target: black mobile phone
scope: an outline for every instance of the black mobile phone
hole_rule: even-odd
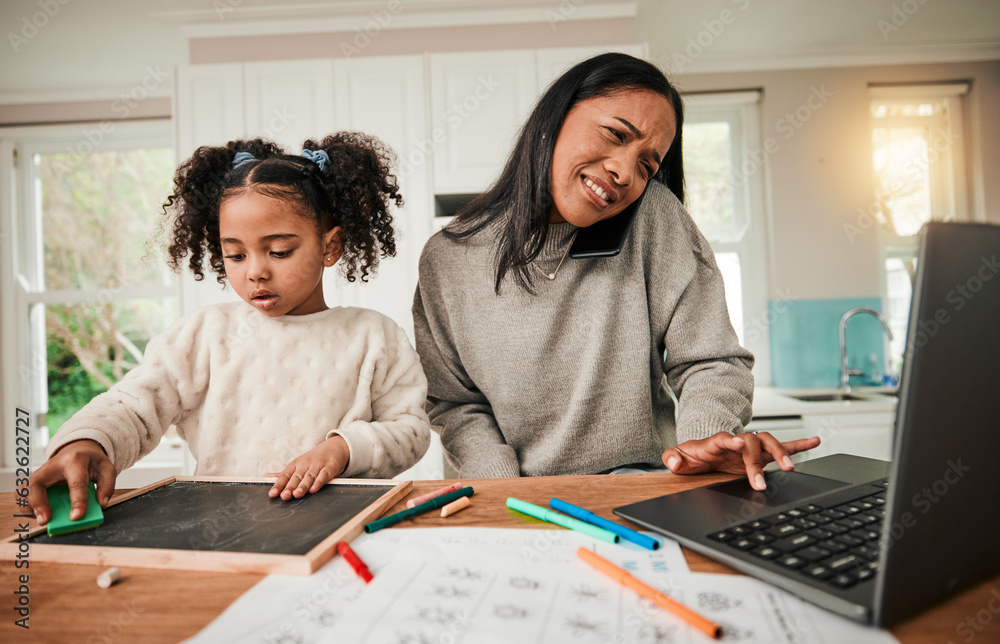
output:
[[[644,196],[645,190],[639,198],[620,213],[612,217],[598,222],[590,226],[579,229],[568,253],[571,258],[613,257],[619,253],[630,230],[636,214]]]

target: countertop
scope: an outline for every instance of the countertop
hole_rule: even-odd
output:
[[[843,393],[841,389],[834,388],[786,389],[760,386],[755,388],[753,404],[753,418],[758,419],[767,417],[867,413],[895,412],[897,403],[896,388],[878,387],[856,387],[851,390],[850,394],[862,400],[807,402],[790,397],[794,395],[817,395]]]

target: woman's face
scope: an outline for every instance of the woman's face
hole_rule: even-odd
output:
[[[566,115],[555,144],[552,167],[552,188],[553,204],[550,214],[550,223],[568,222],[579,227],[585,227],[618,214],[641,195],[649,179],[655,175],[673,140],[676,129],[675,113],[668,99],[653,91],[637,89],[624,91],[608,96],[595,97],[580,102]]]

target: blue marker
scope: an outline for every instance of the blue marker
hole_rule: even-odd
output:
[[[551,498],[550,505],[553,509],[564,513],[570,516],[602,528],[638,545],[651,550],[657,550],[661,544],[657,540],[614,522],[603,518],[592,512],[556,498]]]

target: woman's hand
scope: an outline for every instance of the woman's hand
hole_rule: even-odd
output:
[[[820,444],[819,436],[782,443],[767,432],[737,434],[720,432],[708,438],[687,441],[665,451],[662,456],[662,462],[675,474],[693,474],[716,471],[738,474],[746,473],[753,488],[761,491],[766,489],[762,467],[775,460],[783,471],[790,471],[794,468],[789,455],[815,448]]]
[[[350,450],[343,436],[335,435],[290,462],[280,474],[270,473],[266,476],[279,476],[268,494],[271,498],[279,497],[285,501],[302,498],[308,493],[315,493],[330,480],[336,477],[346,469],[350,456]]]
[[[83,439],[68,443],[61,448],[30,477],[28,501],[34,512],[39,525],[45,525],[51,518],[51,511],[48,501],[46,489],[64,482],[68,486],[71,505],[69,516],[70,520],[80,520],[85,514],[87,505],[88,489],[91,480],[96,481],[96,495],[101,508],[106,507],[114,492],[117,470],[100,445],[95,440]]]

